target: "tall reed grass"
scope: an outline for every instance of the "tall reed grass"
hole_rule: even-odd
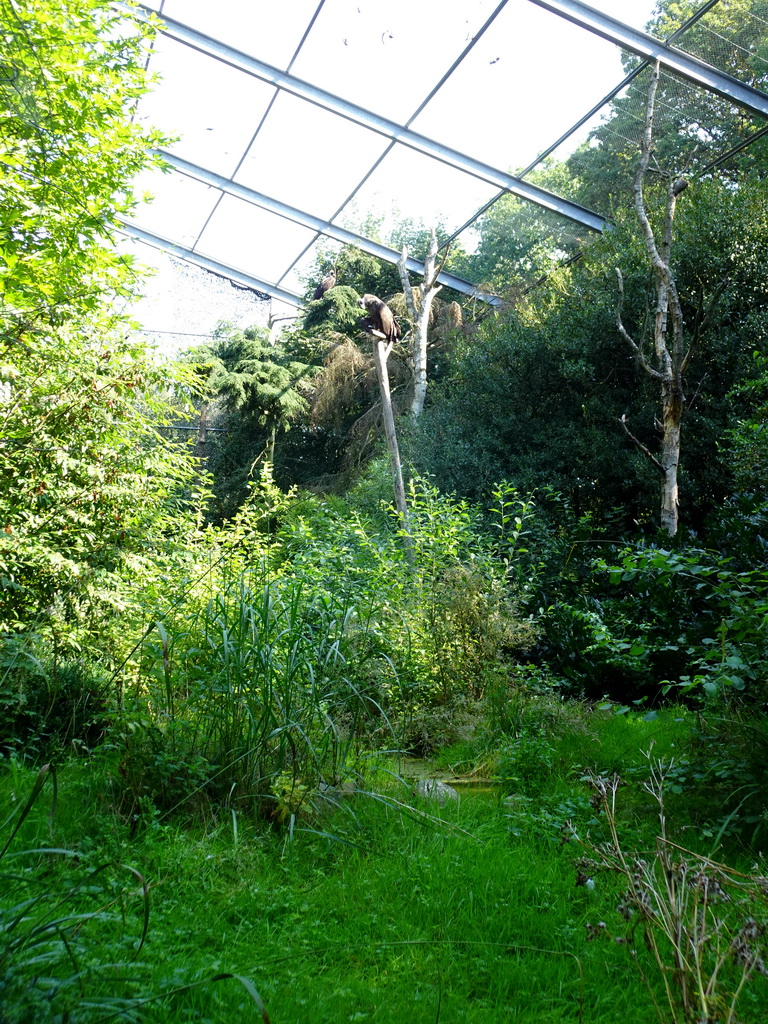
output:
[[[274,804],[273,781],[287,773],[305,786],[335,781],[348,761],[362,724],[373,720],[389,729],[373,664],[380,655],[380,646],[350,598],[325,592],[308,593],[300,580],[269,580],[264,573],[256,571],[230,580],[202,606],[171,622],[160,623],[145,647],[133,706],[142,705],[147,732],[164,734],[170,764],[196,764],[204,776],[196,788],[232,804]]]

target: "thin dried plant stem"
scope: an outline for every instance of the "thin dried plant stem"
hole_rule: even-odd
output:
[[[628,922],[635,916],[627,936],[615,940],[624,943],[631,941],[638,925],[664,988],[669,1011],[663,1014],[650,980],[634,949],[631,953],[660,1021],[680,1024],[736,1023],[736,1006],[748,982],[756,971],[768,976],[768,969],[764,961],[766,925],[764,908],[768,894],[768,878],[745,874],[677,845],[668,838],[664,794],[665,779],[672,765],[651,761],[649,751],[649,779],[644,788],[656,801],[659,811],[659,830],[652,859],[625,852],[619,835],[616,800],[619,778],[589,777],[605,816],[611,842],[601,845],[583,843],[598,857],[585,859],[580,866],[612,872],[624,878],[627,887],[619,911]],[[603,922],[592,934],[610,934]],[[725,965],[737,968],[724,973]]]

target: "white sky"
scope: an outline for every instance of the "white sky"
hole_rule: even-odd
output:
[[[255,139],[254,134],[274,95],[274,88],[161,35],[156,44],[150,67],[162,76],[158,87],[143,103],[142,118],[178,139],[171,149],[180,156],[323,219],[333,217],[364,173],[386,148],[385,138],[281,91]],[[510,1],[430,103],[409,125],[413,130],[503,170],[519,171],[623,78],[620,49],[525,0]],[[311,31],[289,70],[294,75],[392,120],[407,122],[497,5],[498,0],[326,0]],[[145,178],[139,183],[156,197],[136,217],[140,226],[184,244],[263,279],[298,292],[312,254],[286,275],[290,263],[313,238],[313,232],[228,196],[218,203],[217,191],[176,173]],[[497,191],[493,186],[397,145],[374,171],[337,223],[374,211],[385,214],[389,223],[403,217],[456,228]],[[274,66],[287,69],[319,0],[165,0],[161,12]],[[176,273],[177,263],[150,250],[148,262],[162,267],[134,312],[147,330],[208,332],[219,319],[253,323],[255,311],[231,300],[245,293],[207,284],[208,276]],[[655,8],[655,0],[591,0],[593,6],[642,29]],[[564,157],[588,130],[588,126],[557,156]],[[137,246],[142,260],[148,247]]]

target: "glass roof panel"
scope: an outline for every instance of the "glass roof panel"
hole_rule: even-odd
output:
[[[490,29],[412,125],[414,129],[504,170],[524,167],[624,77],[618,47],[531,3],[508,5]],[[531,60],[532,39],[539,41],[536,61]],[[593,69],[587,80],[582,72],[586,65]],[[569,84],[580,79],[578,88]]]
[[[361,106],[398,121],[406,121],[471,40],[497,5],[499,0],[473,0],[469,3],[447,3],[443,0],[387,0],[386,4],[363,0],[326,0],[310,36],[292,68],[292,73]]]
[[[281,92],[236,176],[238,182],[305,211],[326,219],[333,215],[371,165],[386,148],[387,142],[382,136],[308,102]]]
[[[589,6],[623,22],[630,27],[644,31],[646,26],[652,15],[656,6],[656,0],[589,0]]]
[[[165,77],[141,106],[141,119],[181,138],[172,148],[177,155],[225,176],[235,174],[238,182],[320,218],[329,219],[344,205],[337,222],[354,229],[371,217],[385,235],[404,220],[456,230],[499,192],[496,187],[353,123],[160,35],[155,44],[149,68]],[[163,0],[163,13],[380,115],[405,123],[469,43],[501,0],[296,0],[270,5],[249,0]],[[527,0],[510,0],[412,124],[414,130],[503,170],[524,167],[562,135],[623,78],[622,50]],[[200,251],[266,280],[300,290],[299,273],[308,271],[317,244],[314,232],[177,174],[140,181],[158,197],[136,215],[141,226],[190,246],[202,230]],[[697,148],[695,166],[702,166],[752,134],[762,121],[740,116],[728,102],[664,73],[658,96],[657,131],[667,130],[673,158]],[[675,44],[758,87],[768,81],[768,60],[762,46],[768,26],[745,8],[749,0],[730,0],[718,4]],[[503,236],[521,235],[528,246],[507,268],[517,281],[530,279],[555,256],[565,256],[588,234],[559,217],[507,197],[484,217]],[[637,80],[617,102],[618,118],[596,115],[556,150],[553,159],[564,159],[595,129],[589,146],[599,146],[601,137],[621,138],[629,167],[640,138],[645,97],[645,78]],[[586,0],[593,7],[642,30],[655,9],[655,0]],[[480,259],[476,270],[462,270],[463,276],[482,284],[487,270]],[[476,230],[464,234],[467,254],[478,244]],[[570,185],[562,174],[553,190],[562,194]],[[624,54],[625,67],[637,59]]]
[[[662,71],[657,93],[654,127],[656,157],[661,166],[672,173],[700,172],[746,140],[751,139],[764,121],[746,116],[727,101],[683,79]],[[552,161],[567,160],[575,145],[586,141],[589,148],[603,148],[614,162],[612,178],[614,186],[629,191],[642,136],[650,71],[646,69],[607,106],[577,131],[573,137],[552,153]],[[567,198],[576,190],[590,185],[588,181],[579,181],[583,171],[577,165],[575,178],[559,176],[557,190]],[[587,203],[599,212],[609,213],[603,206],[610,198],[596,187],[589,190],[593,198]],[[599,173],[599,162],[585,163],[593,175]],[[617,153],[623,153],[619,176],[615,172],[620,169],[615,163]],[[749,151],[756,156],[761,143],[756,143]]]
[[[222,174],[229,174],[234,169],[258,122],[274,94],[274,88],[167,37],[159,36],[155,44],[149,69],[161,76],[161,81],[153,93],[142,101],[140,115],[169,136],[180,136],[171,148],[180,156]]]
[[[317,7],[318,0],[291,0],[287,3],[269,3],[252,0],[215,0],[166,0],[163,13],[243,52],[283,69],[287,68]]]
[[[368,215],[384,218],[384,234],[396,226],[397,222],[407,219],[430,226],[440,223],[449,230],[457,228],[477,209],[498,192],[498,188],[475,177],[402,145],[396,145],[356,193],[352,201],[336,221],[354,228]]]
[[[273,284],[295,255],[315,237],[313,232],[232,196],[224,195],[214,215],[202,234],[197,247],[198,251]]]
[[[166,174],[156,171],[143,173],[136,181],[136,191],[139,196],[145,191],[151,194],[152,200],[137,207],[133,218],[137,224],[149,231],[191,248],[213,208],[220,193],[215,189],[176,172]]]

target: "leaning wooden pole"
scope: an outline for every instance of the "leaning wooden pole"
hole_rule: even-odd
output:
[[[386,338],[380,331],[372,330],[374,341],[373,349],[382,408],[382,415],[387,446],[389,454],[396,508],[400,519],[406,554],[411,562],[413,558],[412,540],[409,529],[409,519],[400,457],[390,392],[387,360],[392,346],[386,344]]]

